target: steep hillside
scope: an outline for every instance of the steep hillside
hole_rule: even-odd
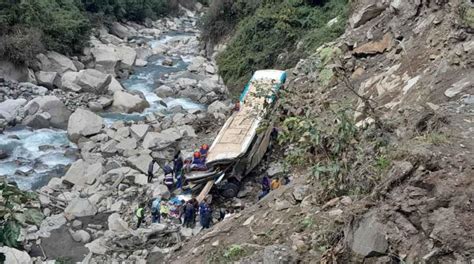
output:
[[[233,261],[244,263],[465,263],[472,262],[474,251],[473,213],[474,87],[473,61],[474,45],[472,21],[473,4],[468,1],[386,1],[363,0],[352,2],[352,11],[345,33],[333,43],[327,43],[287,72],[292,76],[281,98],[280,151],[271,158],[287,165],[293,180],[290,184],[270,193],[267,197],[184,244],[170,259],[174,263],[227,263]]]

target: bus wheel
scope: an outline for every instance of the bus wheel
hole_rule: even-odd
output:
[[[237,197],[237,195],[240,189],[239,185],[235,183],[231,182],[227,182],[223,187],[221,190],[221,195],[225,197],[226,198],[232,198]]]

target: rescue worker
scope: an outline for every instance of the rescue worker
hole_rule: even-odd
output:
[[[183,218],[185,214],[185,210],[186,202],[183,200],[181,200],[179,205],[178,206],[178,215],[179,223],[182,224],[183,224]]]
[[[136,228],[138,229],[143,221],[145,217],[145,203],[140,203],[140,204],[137,210],[136,209],[137,224]]]
[[[200,219],[200,223],[203,228],[209,228],[210,226],[210,220],[211,210],[209,206],[206,201],[202,201],[199,206]]]
[[[193,170],[197,170],[199,171],[206,170],[206,166],[205,163],[201,157],[201,154],[199,150],[194,152],[193,157],[191,168]]]
[[[203,144],[200,148],[199,153],[200,151],[201,158],[204,163],[206,162],[204,161],[206,161],[209,148],[208,144]]]
[[[169,191],[171,192],[173,187],[174,183],[173,169],[168,165],[165,165],[163,169],[164,173],[164,179],[163,181],[166,186],[167,186]]]
[[[148,183],[151,183],[153,178],[154,164],[157,163],[156,160],[152,159],[153,160],[149,163],[148,170]]]
[[[167,217],[168,219],[169,211],[169,207],[166,201],[162,201],[160,205],[160,212],[162,217],[166,219]]]
[[[178,152],[175,156],[173,162],[173,168],[174,174],[176,178],[176,187],[177,189],[181,189],[182,188],[183,172],[183,159],[179,150]]]
[[[266,175],[265,175],[262,180],[262,190],[258,197],[258,200],[262,199],[264,197],[269,193],[270,189],[270,180],[268,176]]]
[[[281,183],[280,178],[275,178],[277,179],[273,179],[271,182],[271,190],[275,190],[281,187]]]
[[[185,204],[184,211],[184,227],[191,228],[193,228],[195,223],[195,208],[192,200],[190,200]]]
[[[153,200],[151,208],[152,219],[152,223],[160,223],[160,203],[161,202],[159,198],[157,198]]]

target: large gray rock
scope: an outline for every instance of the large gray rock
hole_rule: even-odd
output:
[[[24,82],[29,81],[29,71],[27,67],[26,66],[22,66],[16,65],[12,63],[9,61],[4,60],[0,60],[0,77],[4,78],[5,80],[14,81]]]
[[[297,255],[295,251],[285,245],[272,245],[264,248],[263,253],[263,264],[285,264],[298,263],[297,260]]]
[[[30,257],[25,251],[21,251],[17,249],[5,246],[1,247],[0,246],[0,251],[4,256],[4,263],[13,264],[28,264],[33,263],[33,262]]]
[[[161,98],[164,98],[173,96],[175,93],[175,91],[170,87],[166,85],[163,85],[155,89],[155,93]]]
[[[78,75],[75,81],[77,85],[81,87],[85,91],[97,94],[104,94],[107,90],[107,88],[111,82],[111,76],[94,69],[88,69],[84,70],[81,70]]]
[[[124,91],[124,89],[123,87],[118,80],[114,77],[113,78],[112,76],[111,81],[108,87],[108,91],[112,92],[112,93],[116,91]]]
[[[91,136],[99,133],[104,125],[102,117],[101,117],[90,111],[83,109],[79,108],[69,117],[69,123],[67,129],[69,138],[74,142],[78,141],[80,137],[85,136]]]
[[[360,220],[346,236],[346,240],[353,252],[363,257],[368,257],[378,255],[385,254],[388,248],[388,243],[385,237],[384,231],[384,226],[379,222],[374,214],[367,214]]]
[[[148,131],[150,130],[150,126],[146,124],[135,124],[130,127],[130,128],[132,136],[136,139],[139,140],[143,139]]]
[[[143,142],[143,146],[145,149],[149,149],[160,150],[166,148],[170,146],[176,142],[182,139],[182,135],[181,135],[180,131],[175,128],[171,128],[162,131],[159,133],[155,132],[151,132],[147,133],[145,137]]]
[[[87,184],[92,184],[104,173],[104,169],[101,163],[99,162],[92,164],[90,164],[81,159],[74,162],[68,170],[62,180],[73,184],[80,187],[84,186]]]
[[[203,93],[198,89],[192,87],[188,87],[183,90],[181,90],[178,92],[178,96],[180,97],[187,98],[191,99],[192,101],[199,102],[199,100],[203,97]]]
[[[133,48],[125,46],[121,46],[115,48],[117,55],[121,63],[122,67],[127,68],[132,68],[135,62],[137,55],[136,51]]]
[[[74,241],[78,242],[87,243],[91,240],[91,236],[87,231],[81,230],[79,230],[75,232],[70,233]]]
[[[110,28],[110,32],[115,35],[123,39],[125,39],[132,36],[133,35],[130,29],[122,24],[118,22],[114,22],[111,26]]]
[[[120,59],[117,54],[114,47],[105,46],[101,46],[99,47],[95,47],[91,49],[92,56],[94,57],[95,61],[95,69],[112,75],[115,76],[116,74],[115,70]]]
[[[143,173],[147,174],[148,172],[148,167],[152,159],[150,155],[145,153],[143,153],[138,155],[130,157],[127,160],[127,165],[133,168],[138,170]]]
[[[38,84],[45,87],[49,89],[53,89],[55,85],[56,86],[57,86],[60,79],[59,78],[58,74],[55,72],[50,72],[40,71],[35,74],[36,78]]]
[[[17,116],[20,109],[27,103],[26,99],[21,98],[19,99],[9,99],[0,103],[0,119],[2,118],[9,122],[13,121]]]
[[[63,74],[61,78],[61,89],[68,91],[76,92],[80,92],[82,91],[82,87],[78,86],[76,81],[78,77],[79,73],[77,72],[67,72]]]
[[[108,218],[108,227],[110,231],[115,232],[128,232],[131,230],[130,229],[127,222],[124,221],[118,213],[112,213]]]
[[[25,107],[27,115],[23,121],[23,124],[35,128],[43,128],[50,127],[64,129],[67,127],[68,121],[71,113],[63,103],[55,96],[42,96],[34,99],[29,102]],[[46,123],[42,122],[36,122],[36,120],[45,118]]]
[[[115,92],[114,92],[112,108],[115,111],[123,112],[128,113],[137,112],[141,112],[148,107],[149,107],[149,103],[143,98],[138,95],[131,94],[123,91],[117,91]]]
[[[77,217],[91,216],[96,214],[97,213],[97,209],[95,205],[86,198],[74,198],[65,209],[64,213],[67,215]]]
[[[208,109],[207,111],[212,114],[217,113],[226,113],[229,109],[229,107],[225,104],[224,103],[219,101],[214,101],[210,106],[209,104]]]
[[[349,21],[352,27],[356,28],[362,25],[381,14],[387,7],[386,3],[382,1],[376,1],[372,0],[373,3],[371,3],[362,8],[357,12],[353,14]]]
[[[77,71],[77,69],[72,60],[65,56],[56,52],[52,51],[51,51],[45,54],[39,54],[37,57],[40,63],[40,68],[42,71],[51,72],[56,72],[59,74],[61,74],[68,71]]]

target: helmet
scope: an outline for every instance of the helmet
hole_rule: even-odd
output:
[[[205,150],[207,150],[209,148],[208,144],[203,144],[201,148]]]
[[[197,152],[194,152],[193,156],[195,157],[193,158],[200,158],[201,157],[201,153],[199,151],[195,151]]]

